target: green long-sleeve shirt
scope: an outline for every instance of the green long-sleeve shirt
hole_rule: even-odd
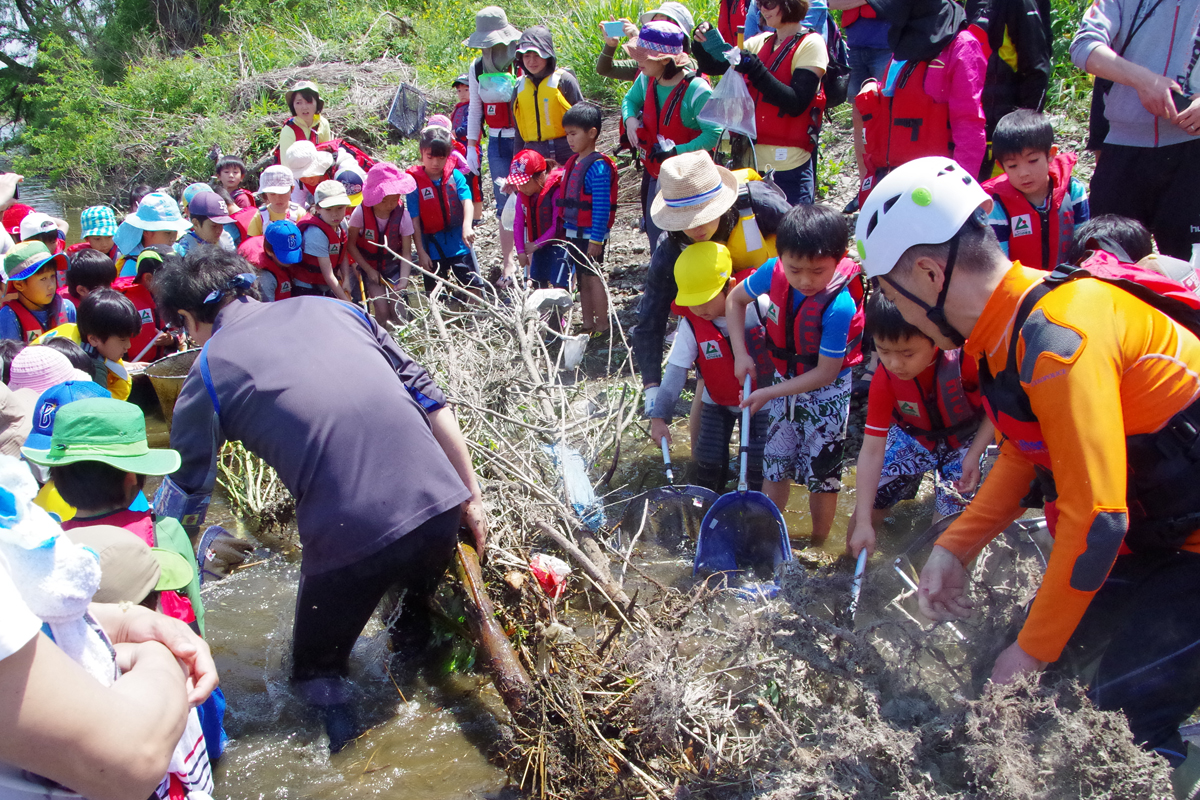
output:
[[[681,153],[699,150],[713,150],[720,140],[723,132],[721,128],[711,123],[698,121],[697,116],[707,103],[712,93],[711,87],[705,78],[698,77],[689,84],[680,111],[683,124],[687,127],[701,131],[699,135],[689,142],[676,145],[676,152]],[[646,100],[646,75],[639,75],[634,82],[622,101],[622,119],[626,120],[641,113]],[[664,107],[673,87],[656,84],[655,90],[658,98],[660,109]]]

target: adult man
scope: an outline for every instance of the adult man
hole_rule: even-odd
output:
[[[212,489],[221,442],[238,439],[272,466],[297,500],[297,518],[303,554],[293,641],[293,677],[310,702],[322,709],[334,751],[356,733],[343,684],[352,646],[384,593],[394,585],[406,590],[402,612],[391,634],[398,649],[411,651],[423,645],[429,634],[426,601],[452,557],[461,519],[472,531],[482,554],[486,538],[486,524],[469,455],[453,414],[433,379],[355,306],[323,298],[297,298],[266,304],[247,296],[254,278],[245,259],[214,247],[198,247],[184,259],[165,266],[155,278],[155,294],[165,315],[181,318],[191,337],[205,347],[185,382],[174,411],[171,444],[183,458],[180,470],[165,480],[154,502],[159,513],[181,518],[185,524],[198,524]]]
[[[1189,260],[1192,243],[1200,241],[1200,194],[1194,190],[1200,178],[1200,95],[1194,82],[1200,33],[1200,0],[1095,0],[1084,17],[1069,50],[1074,64],[1099,78],[1114,82],[1103,103],[1108,129],[1099,154],[1090,189],[1090,202],[1094,215],[1118,214],[1139,219],[1153,232],[1162,253]]]
[[[1118,286],[1088,277],[1067,281],[1050,290],[1045,273],[1008,262],[984,221],[992,201],[964,168],[944,158],[927,158],[908,163],[882,181],[863,208],[855,234],[867,274],[874,277],[908,320],[946,349],[965,344],[964,354],[977,359],[988,412],[1003,438],[1000,458],[972,504],[939,541],[922,572],[919,599],[923,612],[937,620],[969,615],[966,565],[1021,512],[1032,483],[1044,493],[1056,541],[1042,584],[1018,639],[998,657],[991,679],[1003,683],[1056,662],[1088,663],[1100,655],[1089,693],[1100,708],[1124,710],[1136,740],[1179,765],[1186,752],[1177,728],[1200,704],[1200,545],[1195,443],[1200,426],[1191,421],[1200,408],[1200,339],[1169,317]]]

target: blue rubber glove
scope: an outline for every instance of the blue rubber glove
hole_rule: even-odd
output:
[[[723,54],[734,47],[726,42],[718,29],[714,27],[704,32],[705,38],[703,44],[703,48],[715,59],[719,60],[723,59]]]

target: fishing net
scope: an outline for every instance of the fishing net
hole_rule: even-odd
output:
[[[428,114],[428,100],[424,93],[411,84],[406,82],[400,84],[387,115],[387,120],[390,126],[404,136],[409,137],[415,136],[424,127]]]

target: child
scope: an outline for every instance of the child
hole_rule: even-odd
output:
[[[365,181],[365,175],[360,171],[352,169],[339,169],[334,179],[342,183],[350,202],[351,208],[356,208],[362,204],[362,197],[363,185]]]
[[[208,244],[217,245],[228,251],[237,250],[234,240],[224,228],[226,224],[233,223],[233,218],[229,216],[227,204],[213,191],[195,193],[188,203],[188,210],[192,229],[176,242],[174,248],[175,252],[182,257],[193,247],[199,244]]]
[[[313,214],[306,215],[297,225],[302,234],[303,248],[301,260],[291,267],[293,295],[317,295],[332,296],[351,302],[347,253],[346,248],[347,233],[344,221],[349,209],[349,199],[342,184],[335,180],[327,180],[317,185],[314,198]]]
[[[676,305],[681,317],[651,415],[651,438],[657,443],[664,437],[671,441],[668,425],[689,370],[693,365],[703,380],[703,399],[698,437],[691,448],[697,463],[697,483],[718,493],[725,492],[729,469],[729,441],[735,422],[741,415],[742,388],[734,375],[734,360],[727,333],[726,300],[736,284],[732,278],[732,261],[728,248],[712,241],[689,246],[676,261],[674,272],[679,291],[676,297]],[[763,484],[763,451],[769,419],[768,411],[760,410],[752,416],[749,439],[748,484],[756,492]],[[761,364],[769,365],[765,357],[764,336],[758,303],[753,305],[752,312],[745,315],[745,338]]]
[[[745,307],[765,294],[771,302],[765,321],[769,352],[778,374],[775,385],[758,389],[741,402],[755,412],[770,401],[770,430],[764,456],[764,492],[782,510],[787,507],[791,480],[804,481],[808,487],[812,527],[811,546],[820,547],[829,534],[836,511],[849,410],[852,366],[861,362],[862,286],[857,265],[845,257],[849,232],[843,215],[821,204],[792,207],[781,223],[775,240],[779,256],[765,263],[731,293],[726,308],[738,379],[757,373],[744,341]]]
[[[270,222],[267,226],[264,235],[249,238],[239,246],[238,253],[256,268],[259,287],[263,302],[271,302],[286,299],[292,295],[291,268],[301,261],[303,250],[303,238],[299,227],[289,219]]]
[[[526,268],[530,278],[538,288],[556,287],[565,289],[569,287],[570,267],[565,246],[552,240],[561,239],[563,234],[561,212],[558,202],[561,192],[563,169],[548,170],[547,162],[540,154],[531,150],[521,150],[512,163],[507,181],[519,191],[514,224],[515,241],[520,265]]]
[[[388,321],[398,322],[385,295],[384,282],[402,292],[406,290],[411,267],[408,263],[398,260],[389,253],[389,249],[407,258],[411,251],[411,242],[414,230],[413,222],[402,200],[417,187],[414,178],[392,163],[380,162],[369,170],[362,192],[363,202],[351,213],[347,245],[350,257],[365,276],[367,296],[375,299],[375,318],[382,324]]]
[[[8,291],[17,293],[16,299],[7,301],[0,309],[0,339],[13,339],[28,343],[60,324],[76,322],[76,309],[71,300],[58,295],[58,271],[66,269],[66,256],[62,253],[54,255],[39,241],[17,243],[4,257],[3,266],[8,279]]]
[[[1071,174],[1077,158],[1074,154],[1060,153],[1053,143],[1054,133],[1050,120],[1038,111],[1019,109],[1000,118],[993,135],[992,153],[1005,172],[982,185],[994,199],[989,221],[1005,254],[1013,261],[1019,261],[1023,266],[1046,270],[1054,269],[1070,249],[1075,227],[1087,221],[1090,216],[1086,187]]]
[[[112,209],[107,205],[85,208],[81,214],[80,220],[82,241],[67,247],[66,251],[69,256],[82,250],[90,248],[106,255],[115,263],[119,254],[113,239],[117,231],[117,223]]]
[[[1113,214],[1101,214],[1076,227],[1073,233],[1072,247],[1063,255],[1063,262],[1077,265],[1082,263],[1089,252],[1097,249],[1113,252],[1119,246],[1125,253],[1120,258],[1135,264],[1154,253],[1154,244],[1149,230],[1138,220]]]
[[[963,355],[961,350],[943,351],[904,318],[882,292],[876,290],[866,304],[866,322],[881,361],[871,382],[864,440],[856,468],[856,509],[849,526],[848,549],[855,556],[864,547],[873,554],[876,540],[875,528],[897,501],[914,498],[924,474],[932,470],[935,484],[935,521],[966,508],[965,496],[974,491],[981,477],[980,460],[993,438],[994,428],[983,412],[976,361]]]
[[[556,57],[551,34],[548,28],[539,25],[527,29],[520,38],[516,51],[526,74],[517,81],[513,110],[518,136],[514,146],[516,150],[527,149],[532,150],[560,165],[564,164],[571,154],[562,125],[562,117],[566,110],[583,99],[577,80],[571,72],[556,66]]]
[[[609,331],[608,304],[604,283],[599,272],[607,239],[615,220],[617,205],[617,175],[615,165],[611,158],[596,151],[596,142],[600,133],[601,113],[598,107],[589,103],[578,103],[564,114],[563,126],[573,154],[564,167],[562,198],[558,203],[561,208],[568,254],[577,278],[582,316],[582,330],[586,333],[603,333]]]
[[[216,165],[216,174],[219,185],[223,188],[238,208],[251,208],[255,206],[253,194],[245,188],[240,188],[246,173],[245,163],[235,155],[222,155]]]
[[[65,233],[67,229],[67,223],[40,212],[32,211],[22,218],[20,224],[20,236],[19,241],[40,241],[53,253],[59,253],[65,251]]]
[[[136,213],[139,206],[144,197],[154,191],[153,188],[145,184],[138,184],[131,188],[128,194],[127,201],[127,215],[132,215]]]
[[[454,139],[453,144],[453,151],[448,159],[451,166],[462,174],[467,181],[470,190],[474,214],[473,220],[476,225],[482,217],[482,192],[480,175],[471,171],[467,155],[466,146]],[[431,126],[443,127],[453,132],[453,124],[450,118],[439,114],[430,117],[427,124]]]
[[[286,166],[274,165],[265,169],[259,177],[259,194],[265,202],[259,208],[259,213],[250,219],[247,224],[248,237],[262,236],[268,223],[279,220],[290,220],[296,223],[305,216],[304,208],[290,198],[297,184],[290,170]]]
[[[466,181],[461,173],[453,169],[448,160],[453,151],[451,134],[447,129],[429,125],[421,133],[419,143],[421,163],[410,167],[406,172],[415,180],[416,188],[407,195],[407,208],[413,223],[417,262],[421,268],[446,279],[451,276],[474,293],[481,294],[483,283],[469,248],[474,243],[473,206]],[[432,277],[424,276],[425,293],[431,292],[437,283]]]
[[[135,276],[131,278],[119,278],[111,286],[131,301],[141,320],[141,327],[138,333],[132,337],[128,354],[136,362],[153,362],[177,348],[174,337],[165,330],[166,326],[159,313],[153,294],[153,283],[156,272],[163,266],[164,257],[175,257],[172,250],[160,246],[145,249],[138,257]]]
[[[71,254],[66,272],[66,288],[68,296],[74,302],[80,301],[97,288],[109,288],[117,278],[117,271],[113,260],[99,250],[86,248]]]
[[[469,78],[467,74],[457,76],[451,86],[456,91],[457,103],[450,116],[452,123],[452,130],[456,141],[465,146],[468,140],[467,136],[470,105],[470,95]]]
[[[131,377],[123,360],[130,348],[132,338],[138,335],[142,327],[142,319],[132,301],[114,289],[96,289],[81,302],[78,317],[79,334],[83,348],[93,358],[93,372],[96,382],[108,388],[112,396],[118,400],[127,400],[131,389]]]
[[[298,141],[284,152],[282,164],[289,169],[298,184],[292,194],[292,200],[306,209],[312,205],[316,187],[324,181],[335,178],[332,170],[335,160],[333,154],[323,151],[318,151],[315,145],[308,141]]]
[[[191,228],[191,224],[182,218],[178,203],[171,197],[163,193],[153,192],[142,197],[135,212],[127,216],[120,225],[114,240],[122,256],[118,269],[119,275],[133,277],[136,273],[136,256],[146,247],[157,245],[174,246],[179,235]]]
[[[109,392],[91,379],[93,368],[93,363],[91,358],[81,346],[68,335],[52,335],[62,328],[52,330],[38,340],[35,344],[55,350],[66,357],[74,369],[89,376],[88,382],[99,390],[103,392],[103,396],[110,396]]]

